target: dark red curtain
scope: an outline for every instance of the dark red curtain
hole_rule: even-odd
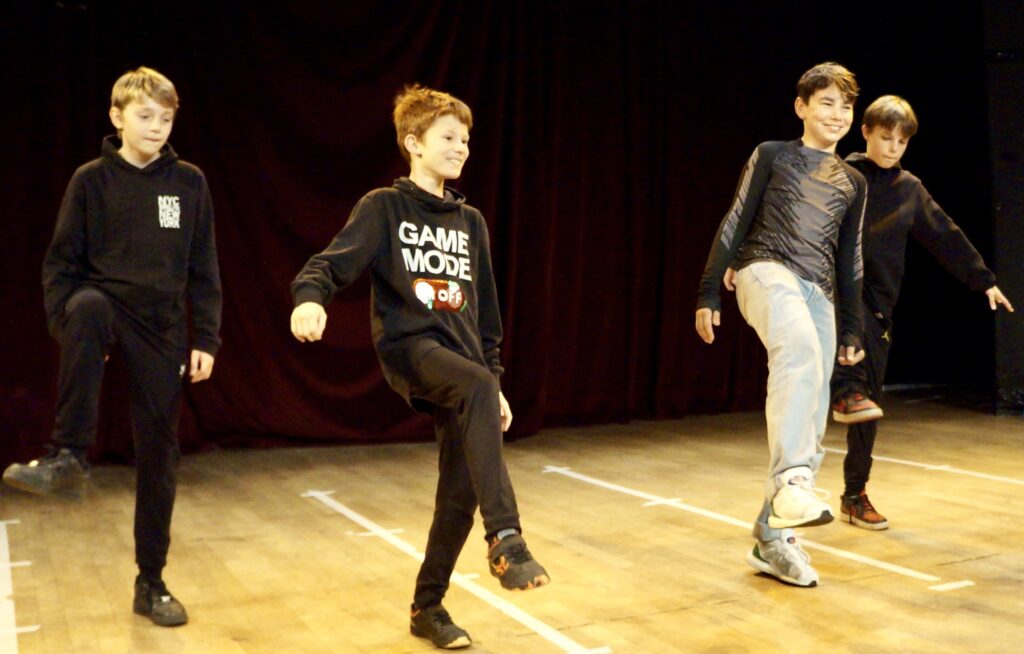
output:
[[[934,186],[965,177],[949,161],[977,162],[965,175],[980,182],[970,193],[947,192],[940,198],[984,249],[989,228],[984,181],[985,140],[980,9],[967,5],[919,16],[910,9],[821,8],[818,3],[733,3],[723,10],[698,2],[289,2],[258,9],[247,3],[159,2],[136,5],[83,0],[58,3],[14,2],[3,22],[4,187],[0,203],[5,244],[0,271],[0,464],[35,454],[51,427],[57,352],[45,331],[38,272],[65,184],[76,166],[98,155],[100,138],[112,130],[106,117],[109,89],[120,72],[139,65],[155,66],[176,82],[183,103],[171,140],[180,155],[204,168],[213,190],[224,291],[224,341],[212,380],[188,389],[181,438],[187,452],[206,446],[414,439],[429,436],[431,427],[384,384],[370,343],[366,279],[336,297],[324,343],[299,345],[288,332],[289,282],[310,255],[329,242],[361,195],[406,173],[390,123],[391,100],[404,83],[416,81],[447,90],[466,100],[475,111],[470,160],[458,186],[489,220],[505,329],[503,386],[516,414],[514,434],[528,434],[545,425],[677,416],[760,407],[765,377],[763,349],[729,300],[715,346],[703,346],[692,329],[695,289],[711,239],[731,198],[740,167],[758,141],[800,136],[792,105],[795,80],[811,63],[839,59],[859,74],[867,97],[895,91],[911,97],[924,123],[907,160]],[[127,459],[131,450],[123,372],[113,360],[105,393],[97,455]],[[980,318],[968,324],[964,358],[991,361],[991,329]],[[968,302],[951,280],[942,279],[947,322]],[[910,377],[931,382],[949,372],[915,368]],[[992,363],[964,368],[985,384]],[[863,147],[853,131],[839,151]]]

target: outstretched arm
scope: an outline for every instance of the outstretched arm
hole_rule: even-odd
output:
[[[993,286],[985,291],[985,293],[989,300],[990,307],[993,311],[997,311],[998,305],[1002,304],[1010,312],[1014,311],[1012,305],[1009,301],[1003,294],[997,286]]]

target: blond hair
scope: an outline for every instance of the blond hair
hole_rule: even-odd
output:
[[[393,116],[398,145],[403,157],[407,162],[411,161],[410,154],[404,144],[405,137],[410,134],[420,139],[437,118],[446,115],[453,115],[470,129],[472,128],[472,113],[467,104],[450,94],[425,87],[419,84],[404,86],[403,92],[396,96]]]
[[[111,106],[123,110],[130,102],[139,100],[144,96],[148,96],[164,107],[170,108],[176,113],[179,107],[179,99],[173,83],[165,76],[154,69],[143,66],[124,73],[114,84],[111,96]]]

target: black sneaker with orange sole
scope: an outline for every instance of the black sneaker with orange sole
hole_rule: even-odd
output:
[[[489,568],[492,576],[498,578],[502,587],[509,590],[530,590],[550,583],[550,578],[545,570],[531,555],[522,536],[517,534],[499,540],[495,537],[491,540],[488,555]]]
[[[438,604],[421,610],[413,604],[411,608],[410,630],[411,634],[417,637],[429,639],[436,647],[444,649],[459,649],[469,647],[472,642],[467,632],[454,624],[446,609],[442,605]]]

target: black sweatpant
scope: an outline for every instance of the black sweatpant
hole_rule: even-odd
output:
[[[500,424],[499,385],[495,377],[487,368],[442,347],[429,351],[418,364],[410,384],[412,398],[432,403],[436,436],[439,446],[439,473],[433,521],[430,530],[423,563],[417,577],[414,600],[417,607],[426,608],[439,603],[445,595],[459,555],[472,528],[475,510],[479,504],[487,537],[505,529],[520,528],[517,504],[502,453],[503,438]]]
[[[864,336],[865,358],[854,366],[835,366],[832,381],[832,396],[835,401],[851,392],[859,392],[879,403],[890,349],[892,324],[891,318],[862,303],[865,327]],[[848,425],[847,436],[847,453],[844,460],[845,495],[855,495],[866,488],[872,465],[872,452],[877,432],[878,420],[866,422]]]
[[[165,566],[170,540],[170,525],[176,489],[176,469],[180,456],[177,433],[182,383],[187,352],[184,331],[179,328],[163,335],[155,332],[122,306],[95,287],[85,286],[75,292],[67,302],[58,339],[61,347],[56,418],[52,439],[56,447],[68,447],[84,450],[95,442],[100,392],[106,355],[115,350],[126,359],[130,388],[129,393],[137,473],[135,519],[136,561],[140,568],[159,572]]]

